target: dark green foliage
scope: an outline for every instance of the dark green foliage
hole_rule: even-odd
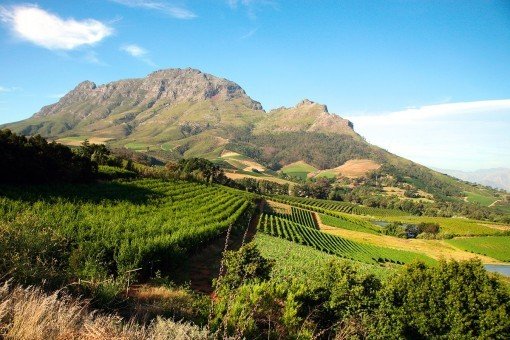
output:
[[[255,283],[269,279],[272,265],[269,261],[261,256],[259,251],[253,243],[251,243],[242,247],[237,251],[228,251],[224,254],[223,263],[224,268],[223,273],[221,273],[215,284],[217,290],[227,292],[237,288],[243,284]]]
[[[183,179],[193,179],[209,183],[221,183],[221,184],[229,182],[222,169],[216,164],[206,159],[193,157],[179,160],[177,163],[167,163],[166,167],[170,172]]]
[[[479,261],[473,260],[461,263],[455,262],[441,262],[438,267],[428,267],[422,264],[415,264],[408,267],[402,272],[389,281],[380,293],[380,305],[377,315],[377,322],[373,324],[373,330],[375,334],[380,334],[382,338],[392,339],[401,338],[418,339],[433,338],[466,339],[482,338],[487,339],[508,339],[510,335],[510,297],[507,288],[498,280],[489,276]]]
[[[2,238],[6,252],[16,254],[15,249],[30,250],[25,257],[26,266],[52,262],[58,263],[62,273],[69,272],[71,276],[85,279],[123,276],[128,270],[142,268],[137,273],[144,277],[149,277],[157,271],[170,272],[183,257],[224,232],[231,226],[235,228],[245,227],[253,209],[252,195],[224,187],[177,181],[140,180],[131,182],[111,182],[82,185],[35,185],[23,188],[8,186],[0,187],[0,225],[12,226],[7,235],[14,235],[15,226],[27,224],[22,235]],[[55,244],[48,241],[54,235],[61,236],[70,243],[66,252],[57,248],[52,252],[43,250]],[[5,265],[0,275],[8,274],[11,269],[14,265]],[[38,261],[39,252],[49,260]]]
[[[360,139],[347,135],[301,132],[283,132],[279,133],[255,135],[245,136],[244,140],[232,141],[227,147],[227,149],[239,152],[268,166],[275,171],[280,167],[276,164],[288,164],[302,160],[320,169],[334,168],[342,164],[351,159],[355,159],[366,158],[378,160],[384,157],[385,151],[374,147]]]
[[[48,143],[44,138],[37,136],[28,138],[14,134],[9,130],[0,130],[0,153],[1,157],[0,176],[0,183],[30,183],[61,182],[76,182],[87,181],[93,179],[97,172],[97,164],[93,162],[88,158],[73,153],[70,148],[54,142]]]
[[[215,317],[211,327],[225,337],[304,339],[320,338],[388,339],[507,339],[510,335],[510,293],[502,281],[489,275],[480,262],[472,260],[464,262],[442,262],[436,267],[428,267],[422,263],[415,263],[395,272],[383,282],[372,274],[363,274],[349,264],[338,261],[332,261],[321,267],[312,287],[305,285],[302,280],[275,276],[268,280],[265,269],[263,275],[252,275],[249,280],[244,280],[242,275],[233,275],[235,283],[228,289],[218,290],[214,307]],[[252,249],[248,253],[244,250],[239,253],[229,253],[229,259],[235,272],[248,265],[256,268],[265,261]]]

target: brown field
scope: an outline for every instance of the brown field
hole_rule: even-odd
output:
[[[56,140],[56,142],[62,144],[70,146],[80,146],[84,142],[85,138],[81,139],[74,139],[63,138]],[[86,139],[92,144],[104,144],[109,141],[113,139],[114,138],[95,137],[91,137]]]
[[[265,180],[274,182],[280,184],[286,184],[292,185],[296,184],[290,181],[275,177],[269,176],[254,176],[246,174],[231,172],[229,171],[225,171],[225,175],[229,178],[233,179],[233,180],[245,178],[252,178],[258,180]]]
[[[356,159],[348,161],[344,164],[331,170],[337,174],[342,176],[352,178],[356,178],[361,177],[365,175],[370,171],[380,169],[381,165],[371,160],[365,159]]]

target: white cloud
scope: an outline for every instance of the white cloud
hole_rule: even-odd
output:
[[[134,57],[141,57],[147,55],[148,51],[143,48],[137,45],[133,44],[128,44],[130,45],[125,45],[121,47],[121,49]]]
[[[41,9],[34,5],[17,5],[9,8],[0,6],[0,20],[7,24],[13,33],[18,37],[39,46],[52,50],[71,50],[84,45],[92,45],[102,40],[113,33],[113,29],[107,26],[101,22],[93,19],[76,20],[71,18],[65,19]]]
[[[159,11],[178,19],[182,19],[186,20],[189,19],[193,19],[197,17],[197,15],[191,11],[183,7],[172,5],[166,2],[162,1],[140,0],[110,0],[110,1],[126,6],[136,8],[141,8],[151,10]]]
[[[251,30],[242,36],[241,35],[241,39],[247,39],[253,36],[258,30],[258,28],[255,28]]]
[[[396,154],[428,166],[439,168],[455,169],[467,171],[494,167],[510,167],[510,104],[510,99],[428,105],[415,108],[409,108],[393,112],[362,115],[352,115],[347,118],[353,122],[356,131],[366,138],[370,142]]]
[[[385,124],[403,124],[418,123],[425,120],[440,119],[448,117],[459,116],[474,114],[488,111],[493,112],[504,110],[510,110],[510,99],[505,99],[501,100],[494,100],[452,103],[441,104],[424,106],[416,108],[408,108],[399,111],[372,115],[358,116],[350,117],[360,124],[378,125]]]
[[[19,87],[8,87],[0,86],[0,93],[7,93],[12,92],[19,91],[22,89]]]
[[[248,16],[249,17],[254,20],[257,16],[257,12],[261,10],[263,6],[264,7],[270,6],[274,9],[277,9],[278,5],[277,1],[273,0],[225,0],[227,5],[232,9],[242,8],[245,9]]]
[[[123,45],[120,49],[125,52],[134,57],[144,62],[150,66],[156,66],[156,64],[148,57],[149,53],[147,50],[135,44],[128,44],[127,45]]]

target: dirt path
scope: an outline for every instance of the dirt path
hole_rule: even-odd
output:
[[[212,293],[213,289],[212,284],[212,280],[218,277],[225,247],[229,250],[237,250],[243,245],[251,241],[255,235],[259,217],[264,205],[264,201],[260,201],[246,229],[231,233],[227,243],[226,232],[220,237],[206,245],[204,247],[188,257],[179,267],[172,278],[176,283],[180,284],[189,283],[193,290],[205,293]]]
[[[378,235],[328,226],[322,223],[320,216],[316,215],[319,222],[320,230],[330,234],[340,236],[352,240],[370,244],[404,250],[412,251],[422,253],[437,260],[442,258],[446,259],[465,260],[473,258],[478,258],[484,263],[490,263],[495,264],[501,262],[492,258],[467,252],[454,247],[443,240],[406,239],[383,235]]]
[[[492,207],[497,203],[501,201],[502,200],[497,200],[495,201],[488,206],[488,207]]]

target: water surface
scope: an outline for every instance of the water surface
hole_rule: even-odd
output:
[[[483,266],[485,267],[485,269],[491,272],[496,272],[501,274],[505,276],[509,276],[510,278],[510,265],[501,265],[487,264]]]

